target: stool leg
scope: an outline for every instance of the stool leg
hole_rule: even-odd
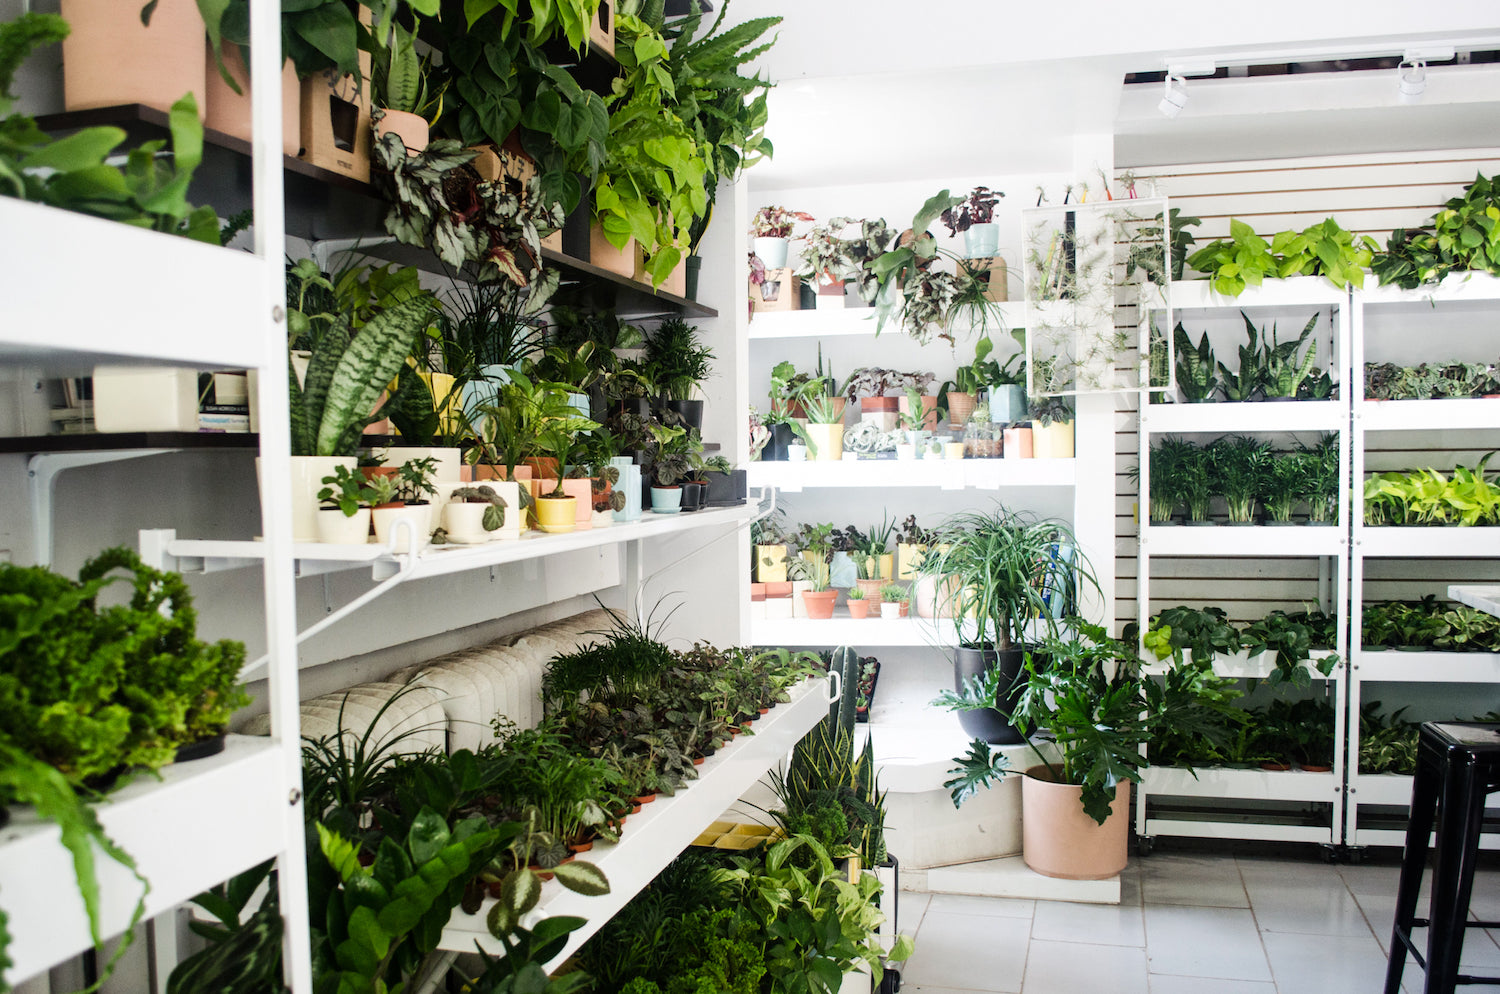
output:
[[[1433,825],[1439,790],[1439,774],[1423,756],[1413,778],[1413,791],[1389,949],[1388,967],[1384,994],[1399,994],[1402,974],[1408,951],[1402,936],[1409,936],[1419,896],[1421,880],[1425,867],[1429,836]]]
[[[1459,969],[1477,848],[1486,795],[1478,780],[1476,767],[1471,756],[1466,762],[1450,758],[1439,810],[1437,846],[1431,899],[1426,992],[1430,994],[1453,994]]]

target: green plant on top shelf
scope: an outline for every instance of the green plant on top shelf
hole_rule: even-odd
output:
[[[1268,243],[1243,222],[1231,218],[1229,239],[1218,239],[1209,243],[1187,258],[1187,264],[1197,271],[1208,275],[1216,292],[1230,296],[1238,296],[1247,285],[1259,286],[1266,277],[1276,277],[1278,273],[1277,261]]]
[[[887,583],[880,588],[881,603],[904,604],[908,602],[910,595],[908,588],[896,583]]]
[[[1072,403],[1069,398],[1056,395],[1031,397],[1028,402],[1027,416],[1036,426],[1047,427],[1055,423],[1071,423],[1074,419],[1074,411]]]
[[[1474,271],[1500,273],[1500,190],[1492,179],[1476,173],[1476,178],[1459,197],[1452,198],[1437,212],[1429,225],[1415,229],[1395,229],[1388,240],[1386,250],[1374,257],[1371,267],[1382,285],[1393,284],[1408,289],[1440,281],[1452,273]]]
[[[1333,218],[1328,218],[1299,232],[1285,231],[1274,236],[1270,251],[1282,255],[1277,274],[1283,278],[1300,275],[1320,275],[1342,290],[1351,285],[1362,288],[1366,269],[1370,267],[1378,245],[1370,236],[1356,236],[1340,227]]]
[[[1170,435],[1151,447],[1149,462],[1149,478],[1150,488],[1149,509],[1150,519],[1154,524],[1171,522],[1177,504],[1187,502],[1189,463],[1198,458],[1199,448],[1188,441]],[[1139,480],[1139,466],[1131,469],[1132,478]]]
[[[940,256],[957,257],[939,247],[927,228],[946,211],[963,202],[963,198],[950,196],[946,189],[926,202],[913,218],[911,240],[885,253],[871,265],[880,285],[877,300],[877,336],[899,309],[902,329],[923,345],[935,336],[953,343],[952,325],[955,319],[964,318],[982,334],[997,306],[984,297],[986,287],[962,264],[953,272],[932,268]]]
[[[1255,521],[1255,507],[1263,476],[1269,469],[1271,456],[1269,444],[1241,435],[1229,435],[1216,440],[1206,449],[1213,490],[1225,498],[1228,508],[1228,518],[1231,523],[1249,524]]]
[[[1219,385],[1215,370],[1216,362],[1207,331],[1203,333],[1197,346],[1193,345],[1182,324],[1178,322],[1174,329],[1174,343],[1177,359],[1177,385],[1187,403],[1199,403],[1213,400]]]
[[[491,532],[501,529],[505,523],[507,503],[490,485],[471,486],[453,489],[451,496],[455,499],[471,503],[482,503],[487,505],[482,513],[481,524],[484,530]]]
[[[42,132],[30,116],[10,113],[15,99],[12,89],[15,72],[36,48],[61,41],[68,33],[68,25],[58,16],[31,12],[0,26],[0,186],[1,194],[219,246],[220,225],[216,213],[208,206],[193,207],[186,199],[191,178],[203,159],[203,131],[194,94],[188,93],[173,104],[168,115],[171,155],[161,154],[169,143],[163,140],[148,141],[127,152],[123,166],[114,166],[115,150],[127,137],[123,129],[93,126],[58,139]]]
[[[365,45],[372,54],[372,72],[373,100],[377,108],[416,114],[432,124],[438,121],[443,111],[446,82],[440,83],[432,71],[433,57],[420,55],[416,49],[422,16],[435,17],[439,14],[439,0],[361,0],[371,10],[373,23],[365,33]],[[397,11],[406,9],[411,22],[409,27],[396,19]]]
[[[1262,328],[1264,378],[1262,383],[1267,398],[1296,398],[1304,382],[1313,368],[1317,355],[1317,339],[1308,340],[1316,327],[1320,315],[1316,312],[1295,341],[1279,342],[1274,323],[1269,335],[1265,335]],[[1308,348],[1299,361],[1298,354],[1305,342]]]

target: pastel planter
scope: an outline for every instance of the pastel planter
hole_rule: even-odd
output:
[[[518,540],[525,529],[526,510],[521,505],[520,484],[514,481],[493,479],[485,481],[476,481],[476,485],[487,486],[494,490],[505,502],[504,522],[498,531],[491,533],[492,540]]]
[[[384,468],[398,468],[411,461],[431,457],[436,461],[436,468],[432,478],[433,482],[448,482],[461,480],[462,450],[456,447],[398,446],[388,446],[375,449],[372,453],[384,459]]]
[[[1032,429],[1028,426],[1018,426],[1005,429],[1003,433],[1003,457],[1009,459],[1026,459],[1033,458],[1033,438]]]
[[[378,507],[372,509],[372,518],[377,542],[388,547],[394,554],[403,554],[413,551],[421,551],[431,540],[431,504],[413,504]]]
[[[803,594],[810,591],[812,586],[810,581],[793,581],[791,598],[792,604],[792,618],[804,619],[808,618],[808,609]]]
[[[965,443],[961,441],[956,442],[950,441],[944,444],[944,458],[948,460],[958,460],[964,458],[965,450]]]
[[[1033,451],[1035,458],[1065,459],[1074,457],[1074,421],[1056,421],[1046,427],[1034,423],[1032,427]]]
[[[62,43],[63,109],[70,112],[126,104],[143,104],[165,113],[187,92],[195,96],[201,121],[206,103],[207,62],[204,57],[205,36],[203,20],[195,4],[186,0],[171,0],[157,4],[147,26],[139,16],[143,5],[129,0],[62,0],[59,13],[72,29]]]
[[[343,466],[353,472],[357,467],[357,459],[353,457],[292,456],[289,461],[291,488],[289,493],[294,542],[319,542],[317,518],[320,505],[317,494],[324,487],[323,478],[334,475],[336,467]],[[261,460],[257,458],[256,463],[258,479],[261,471]]]
[[[847,588],[855,586],[857,582],[857,568],[851,556],[847,552],[835,551],[829,569],[830,586],[840,588]]]
[[[442,504],[442,525],[449,541],[459,544],[484,544],[499,538],[498,530],[493,532],[485,530],[483,526],[483,518],[490,505],[486,503],[471,503],[461,500]]]
[[[790,238],[786,237],[754,237],[753,242],[753,250],[769,271],[786,267]]]
[[[882,602],[880,605],[880,617],[884,620],[893,620],[898,619],[904,615],[902,611],[903,605],[898,602]]]
[[[320,508],[317,513],[317,539],[320,543],[331,544],[367,544],[369,538],[371,523],[371,510],[367,507],[360,507],[353,516],[346,515],[341,508]]]
[[[814,461],[837,461],[842,460],[844,428],[842,424],[824,424],[808,423],[805,428],[811,441],[810,450]]]
[[[755,575],[759,582],[780,582],[786,580],[786,570],[787,548],[785,544],[755,545]]]
[[[651,490],[652,506],[653,513],[664,514],[675,514],[681,511],[682,488],[678,486],[664,487],[652,486]]]
[[[896,446],[897,459],[901,461],[916,461],[916,445],[909,443],[898,443]]]
[[[897,565],[898,569],[896,579],[905,580],[913,579],[925,556],[927,546],[918,544],[898,543],[897,550]]]
[[[995,424],[1011,424],[1025,419],[1027,408],[1024,386],[1020,384],[1000,384],[989,386],[989,399],[991,422]]]
[[[221,76],[212,50],[205,45],[206,68],[205,126],[248,141],[252,139],[250,81],[239,45],[224,44],[221,52],[225,66],[231,76],[240,86],[242,92],[236,93]],[[295,157],[300,149],[300,85],[294,64],[289,58],[283,65],[281,78],[282,100],[282,147],[285,155]]]
[[[1037,766],[1026,770],[1022,780],[1022,810],[1023,860],[1034,871],[1048,877],[1081,880],[1109,879],[1119,873],[1127,866],[1130,798],[1130,780],[1121,780],[1117,785],[1108,816],[1101,826],[1083,811],[1080,786],[1052,782],[1049,767]]]
[[[625,495],[626,505],[624,509],[611,512],[613,519],[618,522],[636,521],[640,519],[642,512],[642,491],[640,466],[635,464],[629,457],[616,457],[611,459],[611,465],[620,470],[620,477],[615,489]]]
[[[430,138],[430,125],[426,119],[415,113],[387,109],[382,112],[381,120],[374,125],[377,139],[387,133],[393,133],[400,138],[407,151],[408,156],[416,155],[426,148]]]
[[[789,443],[787,446],[787,461],[792,462],[803,462],[807,461],[808,455],[808,450],[806,445],[801,443]]]
[[[537,499],[534,506],[538,527],[544,532],[557,534],[574,532],[577,519],[576,498],[572,496],[562,497],[541,497]]]

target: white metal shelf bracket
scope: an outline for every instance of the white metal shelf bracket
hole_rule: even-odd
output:
[[[54,527],[53,511],[56,477],[67,470],[87,466],[152,456],[177,451],[169,448],[150,448],[68,453],[40,453],[32,455],[28,461],[28,487],[33,537],[33,561],[40,566],[50,566],[52,562]]]

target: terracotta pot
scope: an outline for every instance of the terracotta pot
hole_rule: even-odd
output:
[[[806,607],[808,619],[827,620],[832,618],[837,591],[832,589],[824,591],[804,591],[802,595]]]
[[[1105,879],[1115,876],[1127,865],[1130,816],[1130,781],[1122,781],[1117,785],[1110,813],[1101,826],[1084,812],[1081,802],[1082,787],[1052,782],[1049,767],[1037,766],[1026,770],[1022,783],[1023,858],[1028,867],[1040,874],[1055,878],[1084,880]]]
[[[594,845],[593,840],[581,843],[571,843],[568,847],[570,851],[575,854],[591,851]]]
[[[871,601],[864,599],[855,599],[846,601],[851,618],[855,620],[863,620],[869,617],[871,606]]]
[[[937,427],[937,420],[936,407],[938,399],[936,395],[926,395],[921,398],[923,413],[922,428],[933,432]],[[898,409],[902,414],[910,413],[910,407],[905,397],[899,397],[898,402]]]
[[[242,93],[236,93],[221,77],[212,49],[206,50],[205,126],[248,142],[252,140],[250,82],[239,45],[226,44],[222,53],[226,69],[241,88]],[[281,77],[282,97],[282,141],[284,155],[296,157],[300,148],[300,85],[292,60],[285,60]]]
[[[865,599],[872,604],[880,604],[882,600],[880,591],[887,581],[876,578],[874,579],[861,579],[856,581],[858,587],[864,594]]]
[[[767,598],[791,598],[793,587],[792,581],[767,581],[765,584]]]
[[[949,420],[951,425],[962,426],[968,422],[977,404],[977,399],[974,394],[949,391],[947,395],[948,400]]]
[[[706,760],[707,756],[698,756],[693,758],[692,762],[694,766],[701,766]]]
[[[643,805],[653,802],[657,798],[657,794],[653,792],[635,797],[633,800],[636,805]]]
[[[401,139],[407,150],[408,156],[416,155],[427,147],[430,139],[430,126],[428,121],[420,115],[409,112],[393,110],[385,110],[381,119],[375,126],[377,139],[387,133],[394,133]]]
[[[140,20],[142,4],[120,0],[62,0],[60,12],[72,30],[62,43],[65,111],[139,103],[167,112],[178,99],[191,92],[197,100],[201,121],[206,103],[206,64],[202,55],[205,36],[204,24],[194,0],[160,0],[147,27]]]
[[[752,601],[764,601],[766,597],[766,584],[759,582],[752,582],[750,586],[750,597]]]
[[[524,467],[527,471],[527,475],[523,478],[528,479],[547,477],[554,480],[558,477],[557,460],[551,457],[531,457],[523,460],[522,465],[517,467],[517,479],[522,479],[518,472]]]

